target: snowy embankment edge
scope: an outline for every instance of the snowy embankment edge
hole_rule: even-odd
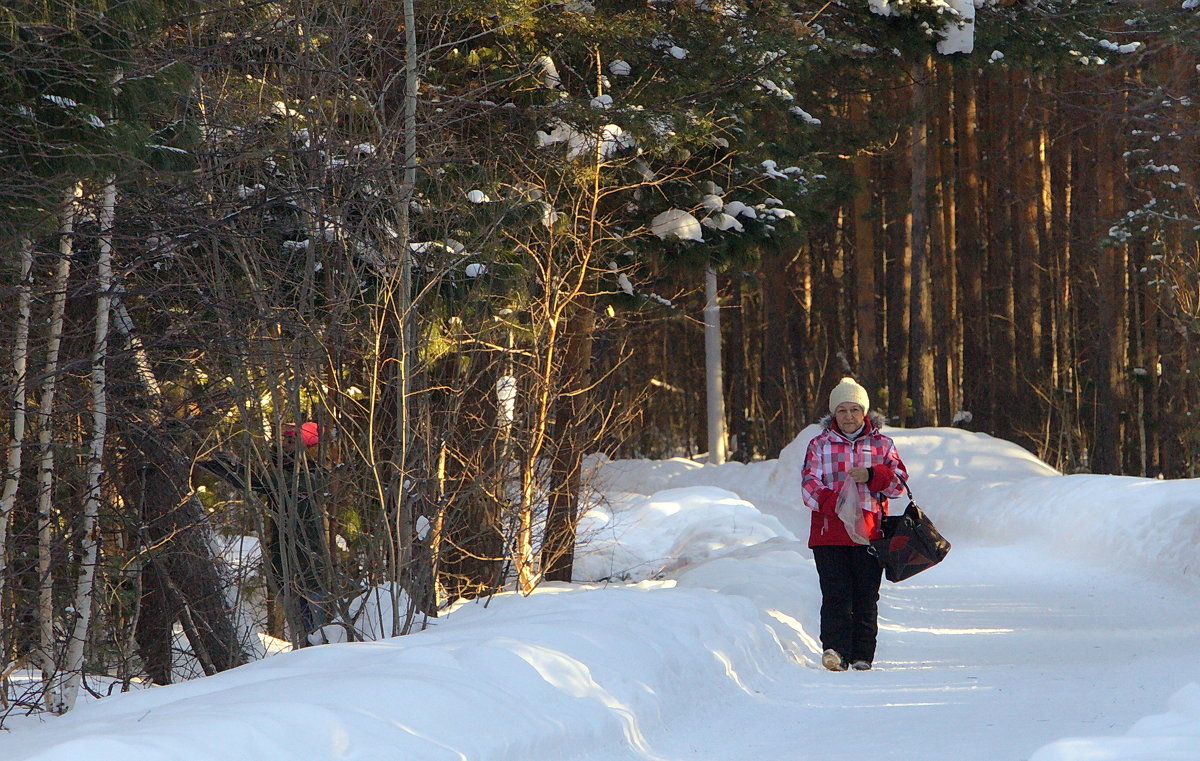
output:
[[[1148,716],[1137,721],[1127,734],[1117,737],[1078,737],[1059,740],[1042,747],[1030,757],[1030,761],[1193,761],[1200,758],[1200,684],[1191,683],[1173,694],[1169,701],[1167,713]]]
[[[231,757],[284,758],[302,746],[323,757],[361,754],[382,746],[395,758],[503,760],[518,757],[563,757],[619,739],[634,747],[643,746],[643,732],[655,731],[694,706],[700,693],[714,706],[726,704],[807,666],[811,645],[798,622],[777,618],[747,597],[706,588],[702,563],[683,575],[696,574],[690,581],[611,586],[546,584],[527,598],[502,594],[483,604],[466,604],[428,630],[401,638],[309,648],[187,683],[120,695],[80,707],[68,715],[0,739],[0,757],[30,761],[144,761],[179,758],[221,761]],[[783,554],[795,563],[795,548],[780,540],[740,550],[753,566],[759,553],[764,577],[777,572],[771,565]],[[312,694],[324,695],[324,703],[313,705]],[[610,598],[597,606],[595,595]]]
[[[887,429],[907,466],[915,499],[951,542],[999,544],[1034,543],[1058,553],[1135,571],[1150,568],[1157,578],[1177,578],[1192,583],[1200,582],[1200,558],[1194,549],[1200,546],[1200,479],[1164,480],[1134,477],[1059,473],[1016,444],[978,433],[953,428]],[[800,479],[806,445],[818,429],[810,425],[773,460],[748,464],[704,465],[684,460],[595,463],[602,484],[617,482],[631,471],[641,471],[641,479],[660,489],[705,485],[727,489],[781,521],[799,537],[807,537],[808,510],[800,501]],[[903,497],[893,501],[893,513],[901,511],[908,501]]]

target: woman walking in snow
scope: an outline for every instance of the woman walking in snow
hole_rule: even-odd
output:
[[[869,399],[866,389],[847,376],[833,389],[829,398],[829,414],[821,422],[822,430],[808,445],[803,469],[802,500],[812,511],[809,543],[818,573],[822,597],[820,633],[823,666],[833,671],[870,669],[875,655],[878,626],[878,604],[882,567],[869,551],[869,541],[881,537],[882,516],[887,514],[887,497],[898,497],[905,491],[900,478],[907,479],[907,472],[891,439],[880,432],[883,416],[869,412]]]

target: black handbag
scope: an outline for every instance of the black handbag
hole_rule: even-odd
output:
[[[884,517],[882,523],[882,538],[871,541],[869,552],[876,556],[884,570],[886,578],[892,582],[902,581],[942,561],[952,546],[939,532],[931,520],[917,505],[905,479],[901,476],[900,481],[905,487],[910,503],[901,515]]]

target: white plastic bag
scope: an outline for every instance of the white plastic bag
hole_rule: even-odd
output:
[[[850,538],[856,543],[865,545],[869,543],[867,523],[857,483],[848,476],[843,483],[839,493],[835,511],[837,515],[842,521]]]

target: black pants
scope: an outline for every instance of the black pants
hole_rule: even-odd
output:
[[[812,548],[822,594],[820,639],[823,649],[834,649],[848,661],[864,660],[871,663],[874,659],[878,629],[878,603],[882,569],[877,560],[868,553],[868,546],[818,546]]]

